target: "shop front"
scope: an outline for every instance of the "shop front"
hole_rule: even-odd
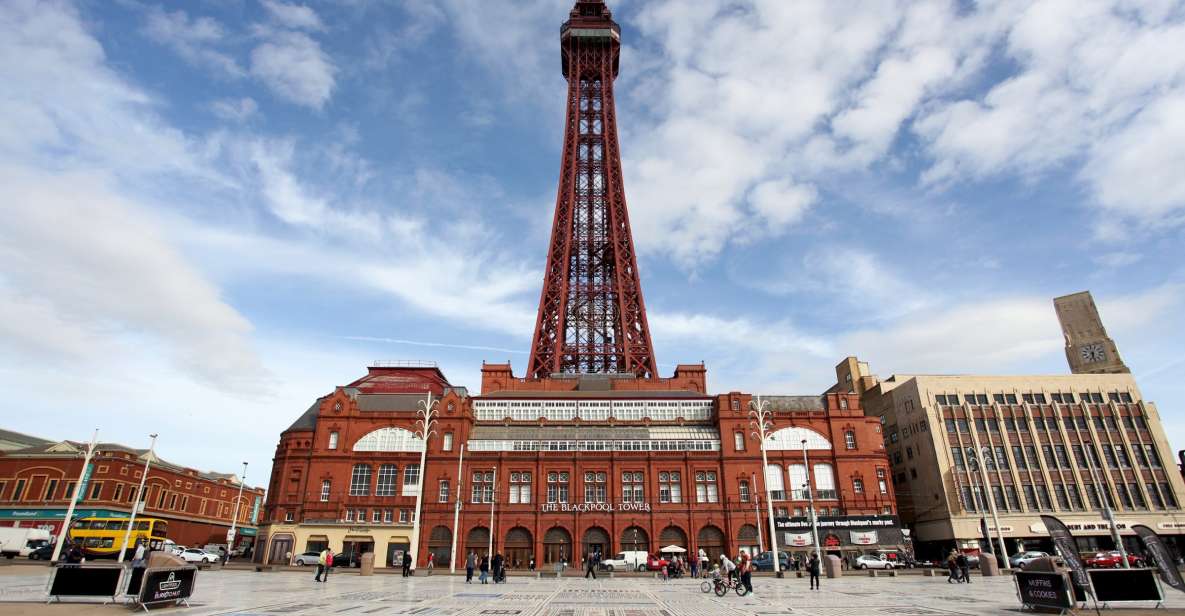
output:
[[[259,549],[255,555],[254,561],[286,565],[291,564],[296,555],[305,552],[319,552],[327,548],[335,553],[335,566],[346,567],[360,567],[362,555],[369,553],[376,553],[375,568],[401,566],[403,553],[410,548],[411,527],[361,527],[330,523],[319,524],[272,524],[260,529],[258,539]]]

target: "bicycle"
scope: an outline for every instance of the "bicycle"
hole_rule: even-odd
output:
[[[744,585],[740,584],[739,580],[731,578],[724,579],[718,579],[714,581],[713,590],[718,597],[724,597],[731,588],[737,595],[743,597],[748,592]]]

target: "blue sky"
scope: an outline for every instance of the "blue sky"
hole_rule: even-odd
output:
[[[557,37],[571,0],[295,3],[247,0],[168,3],[9,0],[0,4],[0,338],[0,383],[9,394],[2,426],[54,438],[84,439],[96,425],[104,438],[137,445],[158,431],[164,458],[226,472],[249,460],[249,478],[262,482],[279,432],[318,396],[360,375],[376,358],[437,360],[453,382],[476,389],[483,359],[525,366],[554,202],[564,94]],[[626,186],[659,369],[705,360],[712,390],[817,394],[833,382],[833,366],[849,354],[870,361],[875,373],[1066,373],[1052,297],[1089,288],[1146,397],[1157,401],[1175,447],[1184,445],[1185,270],[1181,264],[1185,186],[1185,4],[1164,1],[834,2],[624,0],[611,3],[625,42],[617,98]]]

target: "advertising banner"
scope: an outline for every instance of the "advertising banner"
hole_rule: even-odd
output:
[[[87,498],[87,487],[92,476],[94,468],[93,463],[87,465],[82,480],[77,489],[78,499],[77,497],[77,502],[81,502]]]
[[[895,528],[900,526],[898,517],[890,515],[854,515],[852,516],[818,516],[817,521],[818,529],[827,531],[840,529],[847,530],[873,530],[883,528]],[[811,528],[810,518],[805,516],[775,518],[776,530],[794,532],[809,532]]]
[[[196,567],[175,567],[171,568],[150,568],[144,573],[140,597],[140,604],[147,604],[170,601],[178,601],[186,599],[192,595],[197,571]]]
[[[1042,520],[1057,550],[1072,572],[1076,584],[1089,590],[1090,582],[1085,566],[1078,554],[1076,543],[1071,533],[1059,519],[1053,516],[1041,515]]]
[[[85,565],[72,564],[55,567],[50,585],[49,595],[55,597],[81,597],[85,596],[100,597],[111,597],[116,595],[118,591],[123,568],[118,566],[100,565]]]
[[[1144,545],[1147,553],[1150,554],[1162,580],[1170,586],[1185,593],[1185,584],[1172,556],[1167,547],[1157,533],[1147,526],[1141,525],[1134,525],[1133,529]]]
[[[1091,584],[1096,600],[1107,603],[1111,603],[1123,601],[1163,601],[1163,597],[1153,569],[1147,568],[1135,568],[1131,569],[1091,569],[1089,573]]]
[[[813,545],[813,541],[810,533],[784,533],[785,541],[785,547],[803,547]]]
[[[874,545],[878,543],[878,535],[877,531],[850,531],[852,545]]]
[[[1021,603],[1026,606],[1062,609],[1068,609],[1074,607],[1074,602],[1070,592],[1070,585],[1065,573],[1045,572],[1034,572],[1019,570],[1014,573],[1014,578]]]

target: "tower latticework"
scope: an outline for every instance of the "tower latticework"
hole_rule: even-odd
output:
[[[656,376],[656,366],[644,305],[623,185],[613,90],[620,55],[620,30],[603,1],[579,0],[561,30],[562,71],[568,83],[564,143],[554,219],[528,374],[539,379],[555,373],[626,373],[645,378]]]

